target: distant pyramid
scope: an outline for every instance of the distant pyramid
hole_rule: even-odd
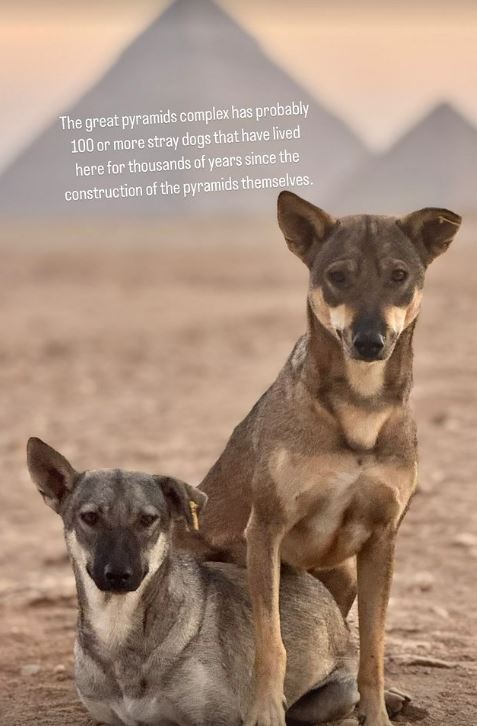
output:
[[[332,209],[344,213],[370,212],[391,213],[405,212],[425,206],[447,207],[459,212],[477,210],[477,129],[453,107],[447,103],[441,103],[434,108],[421,120],[401,137],[386,153],[368,159],[335,194]]]
[[[275,119],[259,125],[253,121],[216,124],[211,128],[227,130],[240,126],[247,128],[265,128],[273,124],[281,127],[302,124],[302,139],[293,143],[281,142],[265,143],[252,147],[241,144],[216,146],[215,153],[221,156],[252,151],[269,152],[285,147],[301,152],[302,163],[288,169],[290,173],[309,175],[314,181],[314,188],[296,190],[319,202],[348,175],[365,153],[363,145],[346,125],[323,107],[266,56],[255,39],[211,0],[175,0],[124,52],[99,82],[66,112],[73,117],[109,116],[115,114],[150,114],[169,109],[179,111],[211,107],[248,106],[302,101],[310,105],[308,119]],[[203,195],[192,200],[185,200],[180,197],[162,197],[70,203],[64,201],[63,190],[102,186],[145,184],[145,175],[77,178],[74,173],[75,162],[82,164],[101,164],[110,159],[117,162],[133,157],[140,161],[171,158],[179,156],[196,157],[209,150],[152,151],[71,154],[69,140],[75,136],[89,136],[86,132],[62,133],[57,118],[54,123],[11,164],[0,179],[0,212],[26,215],[87,214],[102,211],[107,213],[180,212],[250,212],[272,209],[278,191],[225,192]],[[186,130],[204,134],[208,129],[202,125],[164,124],[130,133],[109,129],[93,132],[96,140],[123,136],[184,134]],[[146,181],[206,180],[230,176],[230,169],[221,169],[211,173],[199,171],[149,174]],[[277,166],[246,170],[250,176],[281,176],[285,167]]]

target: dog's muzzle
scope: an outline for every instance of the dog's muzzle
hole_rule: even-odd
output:
[[[355,357],[368,362],[380,360],[382,359],[386,341],[384,335],[383,335],[377,331],[369,330],[371,331],[362,331],[358,332],[354,335],[352,340],[353,350]]]

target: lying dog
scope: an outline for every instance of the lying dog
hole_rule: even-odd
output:
[[[244,571],[233,564],[202,563],[190,555],[173,553],[170,546],[171,519],[182,518],[194,528],[207,496],[177,479],[118,470],[99,470],[77,473],[63,456],[35,437],[28,441],[28,465],[32,478],[47,504],[62,517],[66,541],[77,584],[79,614],[75,653],[75,674],[79,696],[95,720],[116,726],[239,726],[248,707],[254,655],[253,624]],[[291,724],[313,724],[338,719],[352,711],[358,697],[355,684],[353,650],[343,618],[329,592],[311,575],[287,571],[281,579],[281,624],[288,655],[285,693],[290,707],[286,721]]]
[[[424,209],[400,218],[362,215],[336,219],[290,192],[282,192],[278,201],[278,220],[288,246],[311,271],[307,299],[308,331],[297,344],[277,379],[235,430],[224,451],[199,487],[209,496],[201,530],[206,546],[217,548],[236,561],[244,555],[246,531],[247,565],[256,632],[254,695],[245,726],[280,726],[284,723],[283,692],[287,646],[282,643],[283,626],[279,610],[280,561],[320,574],[346,616],[356,595],[356,555],[360,635],[359,689],[361,722],[369,726],[389,726],[384,697],[384,638],[385,616],[392,577],[394,545],[397,532],[416,486],[417,470],[416,432],[408,401],[412,382],[412,337],[420,305],[426,266],[448,247],[460,225],[461,217],[445,209]]]

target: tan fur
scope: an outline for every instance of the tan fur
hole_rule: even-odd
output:
[[[401,333],[405,326],[405,324],[407,309],[402,307],[394,306],[388,306],[384,311],[384,317],[388,326],[392,331],[398,335]]]
[[[349,384],[354,391],[361,396],[367,398],[375,396],[379,394],[383,386],[384,381],[385,361],[379,361],[368,363],[351,359],[347,359],[345,364],[346,366],[346,373]]]
[[[407,307],[389,306],[384,310],[384,317],[388,326],[398,335],[414,321],[418,315],[422,299],[422,290],[415,289],[411,302]]]
[[[389,407],[370,412],[364,411],[362,407],[352,405],[341,402],[335,405],[335,409],[338,420],[339,420],[347,442],[353,449],[364,450],[369,450],[374,448],[378,437],[383,426],[390,416],[393,408]]]
[[[338,565],[354,555],[370,537],[376,525],[376,520],[382,518],[396,526],[407,502],[406,492],[412,485],[415,473],[405,470],[399,473],[399,467],[379,463],[373,455],[341,454],[309,457],[293,454],[285,449],[279,449],[272,455],[269,466],[281,506],[285,511],[289,528],[282,541],[281,548],[282,558],[292,565],[306,569],[321,567],[328,568]]]
[[[359,589],[358,606],[360,630],[360,663],[358,679],[360,694],[359,712],[365,718],[364,724],[390,724],[382,694],[384,693],[384,638],[386,611],[392,582],[394,551],[393,527],[389,527],[374,533],[367,543],[358,554],[358,575]]]
[[[286,653],[281,636],[278,589],[280,580],[280,557],[279,538],[280,525],[272,535],[263,524],[259,516],[251,515],[245,535],[255,543],[254,549],[248,552],[247,564],[249,575],[249,588],[262,592],[262,597],[252,599],[255,627],[255,641],[256,645],[255,672],[258,682],[258,687],[247,717],[251,721],[258,721],[267,710],[270,726],[285,726],[285,716],[283,704],[283,688],[278,684],[285,679],[286,665]],[[271,565],[264,574],[265,588],[261,588],[260,562],[265,560]]]
[[[413,296],[411,303],[406,310],[406,314],[404,324],[404,328],[408,327],[416,318],[419,312],[422,300],[423,294],[422,290],[416,289]]]
[[[309,299],[313,310],[315,314],[320,321],[332,334],[336,336],[338,331],[342,331],[351,324],[354,315],[353,311],[349,306],[342,304],[335,307],[327,305],[324,299],[322,289],[320,288],[313,288],[309,294]]]
[[[395,537],[416,485],[416,432],[408,402],[412,378],[412,335],[420,304],[425,266],[447,248],[461,218],[447,210],[424,209],[401,218],[355,215],[337,220],[288,191],[279,196],[278,219],[289,248],[310,268],[307,311],[308,330],[270,388],[235,430],[223,453],[201,484],[209,499],[202,523],[203,539],[234,557],[243,550],[243,533],[245,528],[249,583],[256,629],[256,653],[252,703],[244,726],[276,726],[284,721],[278,702],[283,683],[284,659],[277,598],[280,560],[314,572],[325,571],[324,579],[345,615],[353,600],[353,564],[356,559],[361,649],[359,678],[362,700],[359,711],[367,726],[391,726],[385,707],[383,681],[383,652],[385,613],[391,582]],[[399,259],[409,272],[403,280],[391,277]],[[329,273],[343,269],[341,281]],[[436,228],[435,222],[441,217],[446,219]]]

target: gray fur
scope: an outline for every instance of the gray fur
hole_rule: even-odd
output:
[[[187,520],[189,501],[195,496],[199,513],[206,496],[181,482],[172,479],[118,470],[100,470],[78,474],[63,457],[37,438],[29,440],[28,463],[34,481],[48,503],[63,517],[66,540],[77,582],[79,612],[75,653],[75,672],[78,694],[94,719],[102,723],[125,726],[239,726],[248,707],[254,655],[253,623],[244,570],[234,564],[200,561],[192,555],[176,553],[170,545],[171,519],[182,513]],[[348,713],[357,701],[354,673],[354,652],[345,623],[334,601],[324,586],[310,575],[284,568],[281,585],[281,617],[283,637],[289,657],[285,688],[290,724],[320,723]],[[135,590],[119,593],[100,590],[90,572],[102,583],[101,576],[94,572],[98,544],[105,532],[121,531],[139,545],[140,584]],[[143,513],[157,512],[157,520],[147,528],[139,524]],[[98,520],[92,527],[80,518],[85,511],[97,513]]]

